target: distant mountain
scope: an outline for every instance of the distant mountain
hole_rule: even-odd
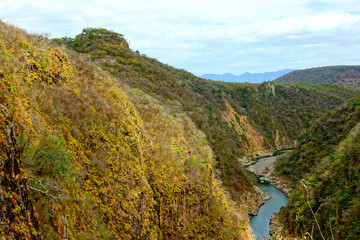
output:
[[[293,71],[275,80],[274,82],[281,83],[289,83],[302,82],[315,84],[326,83],[334,84],[348,88],[360,88],[360,66],[329,66],[325,67],[320,67]]]
[[[226,73],[221,75],[217,74],[205,74],[200,77],[213,80],[219,80],[227,82],[243,82],[260,83],[266,81],[271,81],[284,75],[289,73],[290,72],[295,71],[292,69],[283,69],[285,70],[274,71],[276,72],[255,73],[251,73],[247,72],[237,76],[231,73]]]

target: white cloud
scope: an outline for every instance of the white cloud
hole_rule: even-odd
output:
[[[61,1],[51,0],[0,0],[0,18],[33,32],[49,32],[53,37],[74,36],[86,27],[105,27],[124,34],[130,42],[132,48],[176,67],[184,68],[197,74],[213,72],[218,73],[231,72],[238,74],[246,71],[255,72],[274,70],[285,68],[300,68],[332,64],[359,64],[360,58],[353,53],[360,51],[358,44],[360,36],[360,5],[357,0],[328,0],[324,1],[298,0],[259,0],[250,2],[242,0],[185,0],[181,1],[155,0],[86,0],[75,1],[65,0]]]

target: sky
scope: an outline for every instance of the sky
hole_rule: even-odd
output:
[[[51,38],[67,36],[74,37],[87,27],[101,27],[123,34],[130,44],[131,48],[175,67],[187,70],[199,76],[208,73],[222,74],[230,72],[238,75],[245,72],[257,73],[285,69],[299,69],[322,66],[337,65],[360,65],[360,0],[328,0],[324,1],[302,0],[225,0],[218,1],[208,0],[46,0],[0,0],[0,20],[25,29],[31,33],[47,33]]]

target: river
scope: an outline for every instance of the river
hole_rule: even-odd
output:
[[[271,216],[275,213],[279,212],[281,207],[286,205],[287,201],[287,196],[281,191],[277,189],[270,184],[266,182],[258,184],[258,187],[265,193],[271,196],[271,199],[268,200],[260,207],[257,215],[252,217],[250,221],[250,224],[257,239],[257,240],[265,238],[271,238],[269,234],[269,224]]]
[[[265,238],[271,239],[271,236],[269,234],[269,225],[270,219],[274,213],[279,212],[280,208],[286,205],[287,201],[287,197],[284,193],[273,186],[267,181],[270,174],[273,170],[274,166],[277,156],[270,157],[264,158],[258,160],[255,164],[248,166],[248,170],[256,174],[256,176],[260,179],[258,187],[267,195],[271,196],[270,200],[265,201],[264,205],[259,208],[258,215],[251,217],[250,224],[257,239],[257,240]]]

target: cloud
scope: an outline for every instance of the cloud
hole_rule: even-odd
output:
[[[104,27],[124,34],[129,41],[132,48],[176,67],[184,68],[196,74],[232,72],[238,74],[248,71],[257,72],[276,70],[286,68],[299,68],[335,64],[359,64],[360,58],[353,53],[360,51],[358,44],[360,35],[360,6],[357,0],[329,0],[325,1],[297,0],[261,0],[253,1],[225,0],[221,1],[207,0],[172,0],[123,0],[119,1],[107,0],[70,1],[42,0],[2,0],[0,4],[0,18],[33,32],[48,32],[53,37],[69,36],[73,37],[86,27]]]

